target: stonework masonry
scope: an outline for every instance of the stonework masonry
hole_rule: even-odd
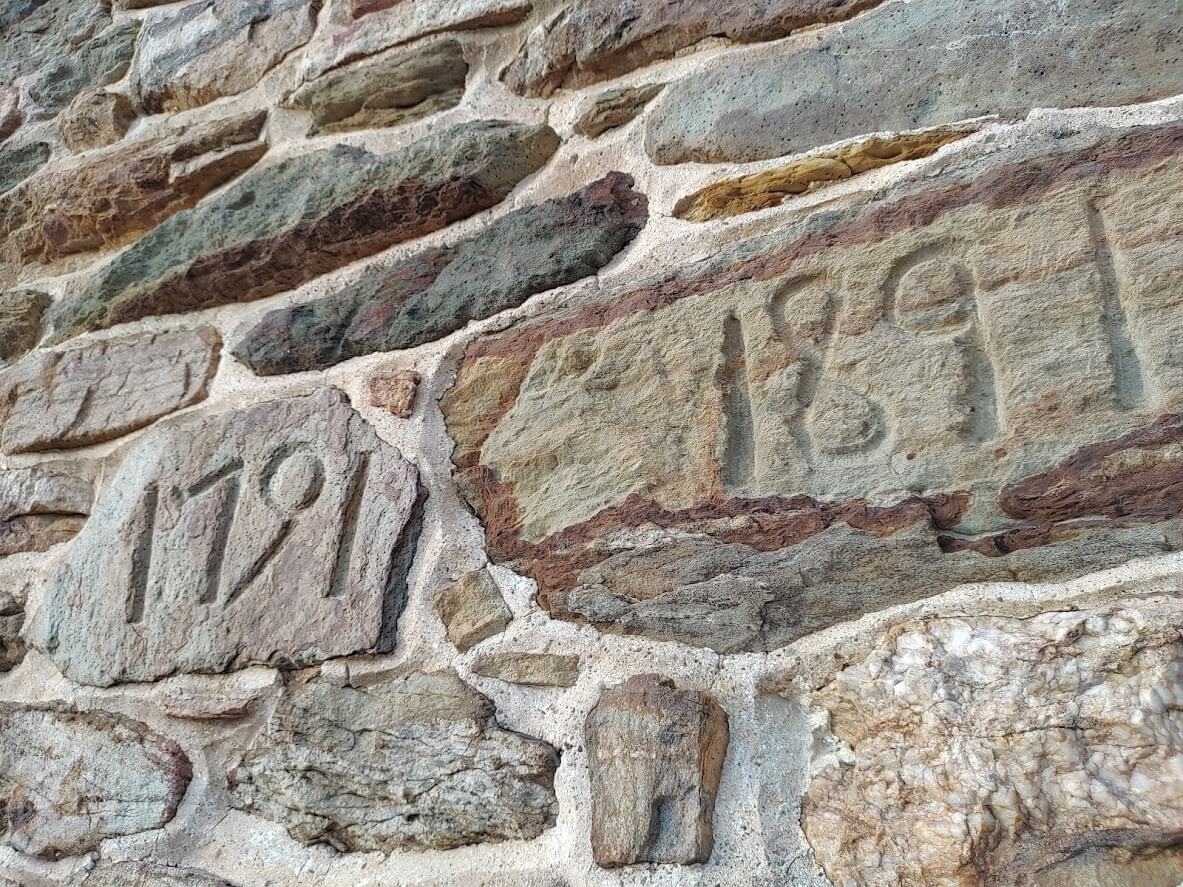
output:
[[[0,4],[0,887],[1181,887],[1183,880],[1183,10],[1179,0],[753,0],[725,5],[697,0],[11,0]]]

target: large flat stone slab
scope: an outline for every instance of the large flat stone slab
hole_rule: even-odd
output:
[[[550,128],[484,120],[447,129],[389,154],[379,155],[344,145],[295,157],[249,173],[210,201],[174,215],[113,260],[79,295],[65,301],[55,315],[55,333],[58,339],[152,315],[183,312],[258,299],[298,287],[302,283],[405,240],[424,235],[500,202],[521,179],[540,168],[557,148],[558,138]]]
[[[1183,59],[1170,48],[1178,43],[1179,8],[1176,0],[1089,0],[1062,5],[1054,0],[1002,0],[987,5],[971,0],[935,0],[921,3],[886,3],[816,41],[765,59],[731,63],[672,84],[650,110],[646,140],[648,152],[658,163],[755,161],[803,151],[856,135],[943,125],[986,114],[1022,117],[1032,108],[1122,105],[1177,94],[1183,81]],[[1071,59],[1088,59],[1087,64],[1064,63]]]
[[[308,42],[314,32],[321,3],[317,0],[203,0],[174,9],[151,13],[146,19],[141,46],[131,75],[144,106],[151,113],[180,111],[202,105],[221,97],[235,95],[255,86],[267,73],[293,51]]]
[[[492,702],[463,683],[453,672],[403,672],[368,688],[339,687],[316,681],[290,686],[243,760],[229,775],[234,806],[283,824],[293,838],[308,843],[328,843],[343,852],[412,849],[447,849],[477,843],[532,839],[554,824],[557,808],[553,782],[559,756],[549,744],[498,727]]]
[[[0,197],[0,261],[13,264],[49,263],[70,255],[118,247],[143,234],[178,211],[194,206],[203,196],[249,168],[265,154],[268,146],[261,136],[267,113],[259,113],[186,127],[173,135],[126,144],[69,163],[48,165]]]
[[[388,268],[375,269],[334,296],[269,312],[235,347],[233,354],[257,372],[263,375],[321,369],[360,355],[413,347],[445,336],[475,321],[520,305],[533,295],[590,276],[614,258],[641,230],[648,218],[646,197],[631,189],[632,177],[612,173],[573,194],[511,212],[466,241],[428,250]]]
[[[100,711],[81,712],[58,705],[32,706],[0,702],[0,840],[18,851],[50,860],[96,850],[102,840],[160,828],[172,819],[191,779],[191,764],[177,744],[129,717]]]
[[[565,6],[529,35],[517,58],[506,67],[501,76],[512,91],[525,96],[549,96],[560,88],[577,88],[617,76],[672,56],[708,38],[723,37],[741,43],[777,39],[803,27],[842,21],[876,5],[883,0],[767,0],[723,6],[709,0],[691,0],[627,3],[612,0],[578,0]]]
[[[30,551],[43,551],[76,535],[83,526],[91,508],[94,493],[92,481],[59,471],[39,468],[19,468],[0,471],[0,557]]]
[[[1183,205],[1183,127],[1174,124],[1098,135],[1029,130],[1013,147],[966,149],[934,180],[907,181],[845,209],[820,212],[694,265],[575,301],[469,345],[443,406],[461,485],[485,524],[491,557],[533,576],[551,614],[621,633],[685,641],[725,651],[773,649],[839,621],[977,581],[1059,579],[1183,547],[1183,378],[1178,215]]]
[[[834,883],[987,885],[1029,883],[1047,887],[1127,884],[1173,886],[1183,874],[1179,847],[1183,837],[1183,728],[1179,628],[1183,607],[1179,600],[1162,598],[1102,609],[1049,613],[1026,619],[979,617],[933,619],[897,625],[866,659],[847,667],[812,695],[811,702],[827,714],[838,753],[819,763],[803,800],[802,826],[816,858]]]
[[[81,447],[110,440],[144,427],[171,412],[204,400],[220,359],[221,339],[214,327],[202,327],[195,330],[121,337],[83,346],[40,352],[0,376],[0,450],[9,454]]]
[[[383,443],[338,390],[328,388],[317,395],[276,400],[235,412],[178,418],[146,435],[128,454],[96,504],[89,522],[49,581],[44,603],[34,616],[30,640],[74,680],[95,685],[152,680],[178,672],[220,672],[260,663],[282,666],[306,665],[334,656],[392,649],[418,530],[418,471],[395,449]]]

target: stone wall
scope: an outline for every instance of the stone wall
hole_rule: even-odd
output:
[[[728,6],[691,0],[10,0],[0,18],[0,885],[326,887],[824,887],[1173,887],[1183,881],[1183,101],[1183,10],[1177,0],[752,0]]]

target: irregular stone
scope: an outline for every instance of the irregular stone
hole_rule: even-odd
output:
[[[11,593],[0,591],[0,673],[7,672],[17,667],[23,659],[27,648],[20,634],[24,622],[25,614],[23,606]]]
[[[410,848],[450,849],[468,844],[533,839],[554,824],[557,808],[553,782],[559,756],[549,744],[498,727],[492,702],[449,672],[407,672],[368,688],[337,687],[315,681],[290,687],[239,766],[230,773],[231,802],[240,809],[283,824],[294,839],[307,843],[326,843],[343,852],[388,852]]]
[[[135,335],[97,342],[84,346],[39,353],[0,376],[0,450],[9,454],[88,446],[116,438],[146,426],[167,414],[205,399],[219,362],[221,339],[214,327],[202,327],[197,330]]]
[[[671,680],[649,674],[634,676],[621,685],[605,690],[584,723],[591,785],[591,836],[594,861],[604,868],[646,863],[667,864],[705,863],[713,848],[713,812],[729,740],[728,716],[713,698],[699,691],[678,690]]]
[[[385,409],[398,418],[407,419],[412,415],[418,385],[421,380],[420,373],[405,370],[386,373],[376,374],[369,379],[368,390],[371,405]]]
[[[278,681],[278,673],[270,670],[247,670],[233,675],[215,677],[183,675],[158,684],[155,699],[168,716],[186,720],[232,720],[245,717],[254,711],[265,694],[274,689]]]
[[[222,97],[236,95],[254,86],[292,51],[307,43],[315,29],[322,0],[204,0],[175,10],[153,13],[145,20],[144,37],[132,74],[145,109],[151,113],[174,112],[200,106]]]
[[[673,57],[678,52],[710,37],[723,37],[742,43],[776,39],[802,27],[845,20],[883,0],[765,0],[759,3],[724,6],[705,0],[681,0],[677,2],[621,3],[616,0],[585,0],[568,6],[530,34],[516,59],[502,71],[502,79],[520,96],[549,96],[560,88],[577,88],[627,73],[652,62]]]
[[[1167,48],[1177,42],[1178,16],[1177,0],[1150,0],[1132,5],[1118,0],[1087,0],[1066,5],[1050,0],[1004,0],[986,5],[970,0],[940,0],[922,3],[886,3],[815,43],[764,59],[734,62],[721,68],[692,75],[669,87],[647,116],[646,147],[657,163],[756,161],[804,151],[864,133],[923,129],[988,114],[1022,118],[1031,108],[1123,105],[1176,94],[1183,79],[1183,59]],[[1068,57],[1090,59],[1086,71],[1062,63]]]
[[[321,37],[306,52],[303,76],[306,81],[347,62],[373,55],[389,48],[436,34],[499,27],[520,22],[532,11],[532,0],[347,0],[330,6]]]
[[[481,642],[505,630],[512,618],[512,614],[502,596],[499,586],[486,569],[480,569],[466,574],[456,581],[445,584],[436,595],[436,606],[450,642],[461,652],[465,652]]]
[[[930,156],[945,145],[965,137],[968,131],[932,130],[919,133],[874,138],[848,146],[835,152],[811,156],[778,168],[715,183],[679,200],[674,209],[676,217],[702,222],[778,206],[789,196],[803,193],[823,183],[847,178],[888,165]]]
[[[105,839],[157,829],[172,820],[193,773],[188,759],[175,742],[150,730],[145,724],[117,714],[98,711],[80,712],[55,704],[32,706],[0,702],[0,830],[0,839],[11,848],[46,860],[90,852]]]
[[[474,674],[498,679],[506,682],[531,686],[568,688],[574,686],[578,679],[580,671],[580,658],[576,655],[520,652],[485,653],[472,662],[471,669]]]
[[[136,115],[128,98],[123,94],[94,89],[80,92],[59,116],[56,124],[59,135],[68,149],[76,153],[107,146],[121,140],[127,132]]]
[[[41,337],[42,318],[52,301],[46,293],[29,290],[16,290],[0,294],[0,369],[7,363],[13,363],[34,347]]]
[[[110,4],[107,0],[32,0],[28,2],[8,3],[0,14],[0,85],[19,82],[27,97],[26,112],[31,109],[34,120],[55,115],[77,94],[88,88],[106,86],[122,78],[129,68],[134,53],[139,24],[136,20],[112,24]]]
[[[260,113],[186,127],[175,134],[124,145],[79,160],[65,167],[54,163],[0,198],[0,261],[17,264],[32,262],[48,263],[73,254],[120,246],[144,233],[179,211],[193,206],[206,194],[252,166],[268,149],[260,135],[267,115]]]
[[[74,681],[101,686],[130,681],[149,681],[180,672],[217,673],[262,663],[287,668],[360,652],[392,650],[419,528],[421,501],[416,469],[395,449],[383,443],[336,389],[326,389],[314,396],[287,398],[220,415],[196,414],[167,422],[141,438],[103,492],[86,527],[48,581],[44,603],[33,618],[30,639]]]
[[[4,141],[18,129],[23,121],[23,115],[19,107],[19,93],[15,88],[0,88],[0,142]]]
[[[414,121],[456,106],[463,97],[468,66],[465,61],[461,44],[457,40],[448,39],[406,49],[396,49],[329,71],[298,88],[285,102],[289,107],[310,111],[313,119],[311,133],[344,131],[393,126]]]
[[[1032,123],[1008,146],[971,144],[945,162],[940,179],[916,178],[784,224],[774,234],[733,245],[704,261],[619,287],[586,291],[527,321],[470,342],[442,405],[461,489],[484,523],[490,558],[538,582],[540,603],[554,615],[625,634],[692,643],[725,652],[772,649],[846,619],[979,581],[1056,581],[1183,548],[1183,387],[1180,234],[1172,221],[1183,208],[1183,125],[1071,134]]]
[[[663,82],[632,87],[612,89],[599,94],[574,127],[576,133],[591,138],[595,138],[607,131],[620,127],[632,121],[652,99],[656,97],[666,86]]]
[[[64,302],[54,322],[58,339],[152,315],[183,312],[257,299],[294,288],[317,276],[411,238],[422,236],[499,203],[521,179],[540,168],[559,145],[556,135],[547,127],[484,121],[456,126],[381,157],[346,145],[291,158],[249,174],[212,200],[173,216],[112,261],[76,298]]]
[[[75,882],[78,887],[235,887],[231,883],[206,873],[192,869],[160,865],[143,862],[123,862],[96,868]]]
[[[34,142],[15,147],[0,148],[0,195],[6,194],[34,173],[46,163],[51,153],[48,144],[41,142]]]
[[[413,347],[446,336],[474,321],[520,305],[537,293],[582,279],[604,266],[637,235],[647,220],[647,200],[632,188],[632,177],[612,173],[575,193],[509,213],[474,236],[454,246],[432,248],[388,268],[374,270],[334,296],[269,312],[236,346],[233,354],[261,375],[321,369],[360,355]]]
[[[1183,604],[1173,597],[1090,610],[1049,613],[1024,620],[989,616],[931,619],[895,626],[865,661],[844,669],[811,700],[826,711],[841,752],[819,763],[804,798],[802,825],[817,860],[835,883],[948,887],[1021,883],[1056,884],[1066,872],[1093,869],[1123,877],[1112,884],[1172,883],[1181,873],[1179,847],[1183,839],[1183,690],[1178,679],[1183,663],[1178,637]],[[1139,880],[1138,870],[1154,876],[1156,881]]]
[[[81,529],[91,508],[94,488],[89,480],[41,468],[21,468],[0,471],[0,557],[26,551],[43,551],[76,535]]]

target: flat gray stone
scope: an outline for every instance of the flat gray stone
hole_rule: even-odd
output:
[[[307,843],[326,843],[343,852],[391,851],[412,848],[448,849],[475,843],[533,839],[554,824],[557,808],[553,782],[559,756],[548,743],[499,728],[491,701],[462,682],[453,672],[406,672],[368,688],[337,687],[315,681],[290,687],[239,766],[229,775],[233,805],[284,825],[294,839]]]
[[[30,290],[16,290],[0,294],[0,369],[6,363],[14,362],[34,347],[41,336],[42,318],[52,300],[46,293]]]
[[[567,688],[576,685],[580,671],[580,658],[576,655],[522,652],[515,651],[482,654],[470,666],[474,674],[507,682],[529,686]]]
[[[74,882],[75,887],[235,887],[230,882],[197,870],[142,862],[122,862],[97,868]]]
[[[87,525],[48,582],[44,603],[33,617],[30,640],[75,681],[102,686],[129,681],[149,681],[178,672],[224,672],[256,663],[298,667],[336,656],[392,649],[419,524],[417,469],[379,439],[338,390],[328,388],[315,395],[277,400],[221,415],[192,414],[162,425],[139,440],[102,494]]]
[[[204,0],[174,9],[149,14],[132,75],[145,108],[152,113],[178,111],[196,107],[225,96],[236,95],[256,85],[268,71],[312,37],[321,3],[313,0]]]
[[[43,352],[25,361],[0,377],[0,450],[9,454],[86,446],[110,440],[143,427],[169,413],[203,400],[218,366],[221,341],[215,328],[205,326],[196,330],[130,336],[79,347]]]
[[[99,711],[79,712],[60,705],[28,706],[0,702],[0,841],[19,851],[48,860],[93,851],[105,839],[160,828],[173,818],[192,775],[190,762],[175,742],[150,730],[146,725],[121,715]]]
[[[1023,117],[1031,108],[1122,105],[1176,94],[1183,82],[1183,57],[1178,53],[1180,12],[1178,0],[1079,0],[1066,4],[1050,0],[1005,0],[984,4],[975,0],[927,0],[923,2],[887,3],[853,20],[815,44],[761,60],[736,62],[671,84],[650,110],[645,143],[650,154],[658,163],[755,161],[799,152],[864,133],[920,129],[987,114]]]
[[[40,141],[17,146],[0,148],[0,195],[10,191],[33,174],[47,162],[51,152],[48,144]]]
[[[93,497],[91,481],[63,473],[39,468],[21,468],[0,471],[0,557],[26,551],[43,551],[54,545],[71,538],[80,531],[90,511]]]

